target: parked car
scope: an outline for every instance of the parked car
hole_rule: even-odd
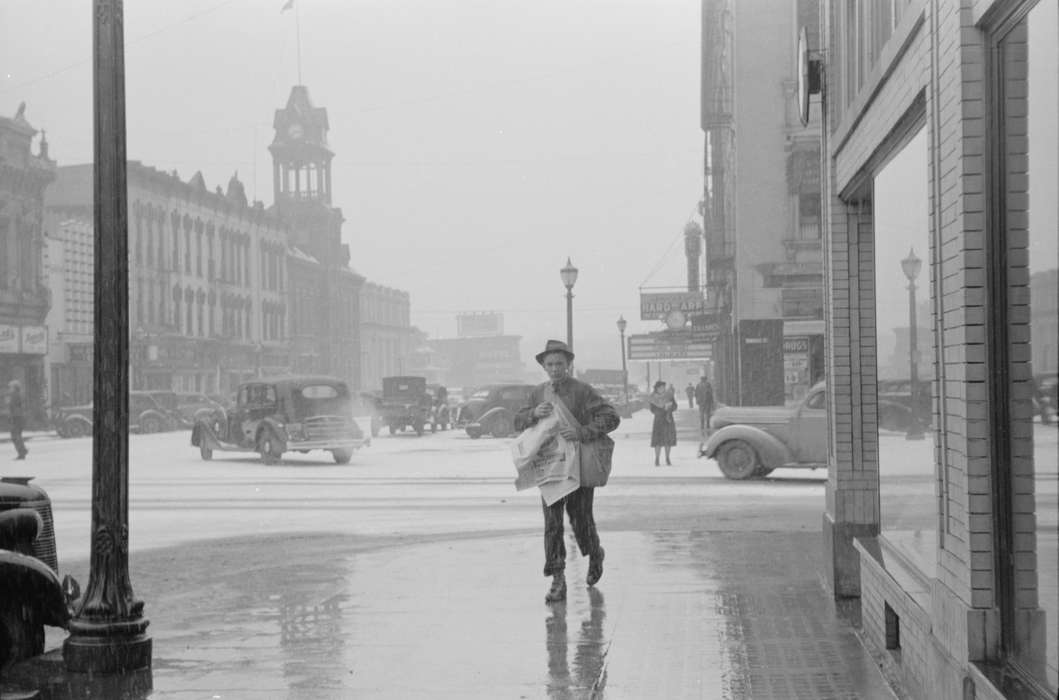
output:
[[[58,565],[51,500],[43,489],[28,483],[33,477],[0,477],[0,677],[10,664],[43,654],[45,645],[45,626],[67,627],[80,592],[78,583],[68,574],[61,582],[58,576]]]
[[[471,438],[477,439],[487,434],[497,437],[505,437],[514,433],[514,417],[518,410],[525,405],[535,387],[529,384],[504,384],[487,386],[475,392],[459,409],[459,422]]]
[[[355,451],[369,443],[352,416],[352,397],[344,380],[328,376],[292,376],[276,378],[262,378],[243,383],[238,388],[235,407],[227,412],[218,427],[210,420],[197,420],[192,430],[191,445],[198,447],[203,460],[211,460],[215,451],[257,451],[264,463],[271,464],[280,461],[284,452],[293,451],[305,453],[316,449],[330,451],[336,463],[347,464]]]
[[[879,414],[879,427],[886,430],[905,432],[911,427],[914,419],[923,429],[932,424],[932,383],[928,380],[919,380],[913,405],[911,382],[905,378],[897,380],[878,380],[877,385],[878,408]]]
[[[175,429],[176,420],[169,411],[159,404],[150,393],[142,391],[130,391],[129,396],[129,431],[146,434]],[[57,434],[65,439],[90,435],[92,431],[93,404],[54,408],[52,418]]]
[[[183,415],[179,406],[179,398],[176,392],[165,390],[145,390],[144,393],[148,394],[165,413],[169,419],[166,430],[174,430],[182,426],[183,422]]]
[[[826,390],[825,384],[821,382],[813,386],[795,407],[750,407],[728,406],[715,410],[710,425],[712,432],[700,452],[700,456],[716,459],[724,475],[729,479],[740,480],[766,476],[776,468],[787,467],[817,469],[827,467]]]
[[[225,407],[202,393],[176,393],[177,409],[180,415],[180,423],[185,427],[192,427],[197,420],[208,420],[212,418],[217,418],[223,420]]]
[[[383,389],[376,405],[377,426],[387,425],[391,435],[410,427],[418,435],[422,435],[426,425],[431,424],[433,417],[433,398],[427,389],[426,378],[415,376],[394,376],[382,378]],[[377,429],[372,430],[377,433]]]
[[[1034,377],[1035,387],[1034,402],[1036,411],[1042,424],[1051,424],[1056,422],[1057,410],[1059,410],[1059,375],[1053,374],[1042,374]]]

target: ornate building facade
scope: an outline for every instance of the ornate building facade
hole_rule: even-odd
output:
[[[128,163],[129,217],[130,360],[133,388],[228,393],[241,381],[258,373],[288,372],[290,362],[287,310],[287,226],[259,203],[248,204],[242,183],[233,175],[226,190],[209,190],[200,172],[184,183],[177,175],[132,162]],[[92,268],[71,251],[80,247],[76,240],[92,217],[92,165],[62,166],[46,197],[49,217],[57,227],[48,233],[64,243],[64,297],[71,300],[62,317],[53,318],[53,334],[65,347],[67,363],[81,361],[83,338],[65,340],[65,334],[84,333],[75,316],[93,301],[77,291],[84,282],[91,283]],[[80,394],[79,385],[53,387],[54,396]],[[74,369],[67,369],[73,383]]]
[[[46,138],[42,133],[37,154],[33,154],[31,144],[37,132],[25,118],[25,106],[23,102],[13,118],[0,117],[0,386],[5,393],[10,380],[19,380],[23,387],[28,425],[37,428],[46,422],[46,401],[47,385],[44,368],[44,359],[48,348],[45,320],[51,301],[43,264],[45,244],[42,222],[44,189],[55,176],[55,163],[49,158]]]

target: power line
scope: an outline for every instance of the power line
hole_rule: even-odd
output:
[[[187,16],[175,22],[163,26],[125,42],[126,47],[133,46],[153,37],[161,34],[173,28],[193,21],[214,12],[227,5],[233,4],[237,0],[222,0],[222,1],[202,11]],[[52,78],[85,65],[91,64],[93,58],[89,58],[71,63],[44,74],[0,90],[0,94],[13,92]]]

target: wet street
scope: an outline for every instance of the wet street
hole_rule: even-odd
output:
[[[134,590],[145,602],[155,647],[153,673],[133,677],[101,697],[230,698],[460,697],[505,698],[862,698],[891,697],[876,668],[850,627],[837,617],[820,584],[820,525],[825,473],[779,469],[766,481],[729,482],[713,463],[696,457],[692,412],[682,412],[683,431],[671,467],[654,467],[648,441],[650,421],[642,412],[618,428],[613,481],[598,494],[596,514],[607,555],[605,576],[595,590],[582,586],[586,565],[570,542],[569,601],[550,607],[543,603],[540,507],[536,491],[515,492],[506,439],[471,439],[461,432],[379,437],[347,465],[335,465],[328,454],[287,455],[281,464],[265,467],[253,454],[219,453],[204,463],[184,432],[131,437],[130,560]],[[36,438],[20,473],[33,474],[53,499],[61,569],[86,582],[89,526],[90,441]],[[904,503],[904,526],[918,521],[916,499],[926,498],[921,527],[932,524],[917,454],[930,463],[930,441],[911,443],[898,436],[882,437],[904,456],[889,478],[886,496]],[[70,697],[77,692],[54,675],[42,697]],[[61,645],[60,631],[48,636],[49,649]],[[54,653],[40,663],[59,669]]]

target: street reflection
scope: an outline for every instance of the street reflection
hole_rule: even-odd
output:
[[[290,596],[284,595],[279,606],[280,644],[290,655],[283,665],[283,673],[290,689],[340,689],[342,685],[341,677],[337,675],[341,666],[341,653],[343,645],[342,610],[343,595],[334,595],[320,602],[308,602],[304,595]]]
[[[606,650],[603,628],[606,617],[605,600],[602,591],[595,588],[588,588],[588,608],[581,610],[581,618],[571,667],[569,656],[570,641],[567,622],[567,603],[552,605],[549,616],[545,620],[548,663],[548,679],[547,690],[549,698],[564,699],[591,697],[599,697],[605,686],[606,680],[605,666]]]

